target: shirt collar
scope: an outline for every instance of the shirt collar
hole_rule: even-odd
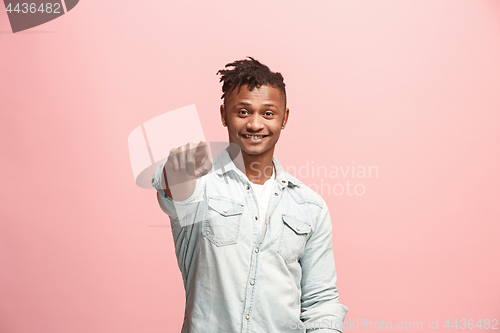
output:
[[[215,158],[214,166],[214,170],[217,174],[221,176],[230,171],[232,171],[238,174],[244,174],[240,169],[238,169],[234,162],[231,158],[227,148],[222,151],[220,155]],[[276,157],[273,156],[272,160],[274,165],[276,176],[275,182],[276,180],[280,185],[284,185],[290,187],[298,186],[299,184],[303,184],[299,180],[287,173],[283,168]],[[241,158],[240,154],[237,158]]]

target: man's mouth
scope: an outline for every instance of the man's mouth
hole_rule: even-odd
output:
[[[251,135],[243,134],[242,136],[247,139],[254,141],[258,141],[263,139],[264,138],[268,136],[269,135]]]

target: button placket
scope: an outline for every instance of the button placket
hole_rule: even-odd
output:
[[[266,211],[265,224],[264,231],[262,232],[258,241],[258,245],[260,246],[267,231],[269,224],[270,217],[272,213],[276,207],[278,203],[280,198],[280,194],[277,192],[276,187],[278,187],[278,189],[283,189],[285,188],[280,186],[282,185],[278,183],[275,183],[273,191],[274,191],[274,196],[275,197],[271,196],[267,212]],[[281,181],[284,182],[286,181]]]
[[[252,255],[251,262],[251,272],[252,276],[250,281],[249,282],[249,286],[246,291],[246,297],[245,304],[244,313],[247,313],[245,317],[245,318],[248,322],[250,319],[250,314],[252,310],[252,306],[254,299],[254,292],[253,288],[255,285],[255,278],[257,269],[257,265],[256,265],[259,248],[255,247],[254,250],[255,253]]]
[[[260,220],[259,219],[258,215],[258,203],[254,193],[251,186],[247,184],[245,188],[247,191],[248,199],[249,201],[255,203],[253,204],[255,205],[250,207],[250,212],[253,216],[256,221]],[[256,231],[257,239],[259,239],[260,231],[260,225],[253,225],[254,231]],[[257,208],[257,210],[254,209]]]
[[[244,325],[243,331],[247,332],[250,319],[250,315],[252,311],[253,304],[254,298],[253,300],[254,295],[255,279],[257,268],[256,266],[258,253],[260,252],[257,242],[259,233],[257,233],[257,238],[252,238],[253,245],[252,250],[255,253],[252,253],[250,265],[251,275],[250,279],[247,283],[245,302],[243,313],[245,320],[248,324]],[[248,202],[247,203],[247,207],[249,208],[247,218],[257,221],[259,220],[258,213],[258,203],[252,188],[248,182],[244,187]],[[256,223],[252,223],[254,230],[260,230],[260,226]]]
[[[245,318],[247,322],[250,320],[250,314],[252,310],[253,297],[254,291],[253,292],[253,287],[255,284],[255,280],[251,279],[249,283],[249,285],[246,291],[246,297],[245,302],[244,313],[246,313]],[[250,266],[251,264],[251,268],[252,274],[254,277],[256,273],[256,267],[257,257],[259,250],[257,247],[253,249],[255,253],[252,256]],[[248,330],[248,326],[244,325],[246,326],[242,332]]]

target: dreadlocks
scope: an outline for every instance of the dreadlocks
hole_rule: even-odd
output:
[[[285,97],[285,106],[286,104],[286,99],[285,84],[283,80],[283,76],[278,72],[274,72],[270,71],[269,67],[263,64],[251,57],[247,56],[250,60],[247,59],[234,61],[225,65],[226,68],[231,66],[235,67],[232,70],[226,69],[219,70],[216,74],[222,74],[219,82],[224,81],[222,89],[223,93],[221,98],[225,101],[225,97],[238,87],[238,93],[242,85],[249,84],[248,88],[251,92],[255,86],[259,87],[263,85],[269,85],[279,89]]]

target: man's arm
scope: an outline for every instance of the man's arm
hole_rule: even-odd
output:
[[[200,163],[189,166],[189,150],[195,154],[197,148],[193,149],[192,143],[171,151],[168,158],[163,161],[156,169],[151,182],[156,191],[157,199],[162,210],[170,219],[178,265],[183,277],[184,283],[188,282],[191,264],[196,254],[196,249],[200,235],[199,229],[206,213],[206,202],[205,197],[206,177],[202,177],[212,168],[212,164],[205,152],[207,147],[197,147],[198,156],[190,156]],[[173,172],[167,177],[168,168]],[[209,167],[208,171],[203,169]],[[186,170],[191,167],[191,171]]]
[[[212,163],[208,157],[206,146],[206,142],[200,140],[199,144],[190,143],[171,150],[168,157],[159,165],[155,171],[151,181],[152,185],[157,191],[157,197],[161,208],[170,218],[175,220],[174,224],[178,225],[181,227],[193,224],[200,221],[188,217],[194,210],[196,206],[194,203],[198,202],[202,199],[205,183],[204,176],[212,169]]]
[[[301,283],[302,293],[302,305],[301,320],[306,324],[306,327],[318,327],[321,323],[321,329],[308,329],[307,332],[324,333],[342,332],[344,319],[348,311],[347,307],[339,303],[339,297],[336,285],[337,278],[332,243],[332,229],[330,215],[327,206],[323,199],[323,207],[315,229],[306,244],[303,254],[299,260],[302,268],[302,279]],[[311,325],[307,325],[308,321]]]

